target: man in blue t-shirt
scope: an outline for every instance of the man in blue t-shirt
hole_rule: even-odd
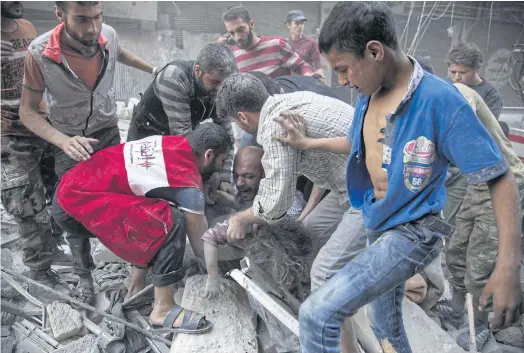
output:
[[[384,351],[412,352],[403,325],[401,308],[404,282],[427,265],[439,254],[445,236],[453,229],[438,216],[446,201],[445,179],[448,163],[456,164],[471,184],[488,183],[498,226],[499,244],[497,263],[477,305],[482,310],[490,298],[494,301],[495,315],[492,324],[494,328],[507,327],[518,317],[516,313],[521,297],[519,280],[521,219],[520,202],[515,179],[496,144],[461,94],[454,88],[435,76],[424,72],[416,61],[405,54],[399,46],[392,11],[382,2],[341,2],[335,6],[323,25],[319,40],[319,48],[341,80],[359,91],[354,119],[347,138],[306,139],[289,121],[282,124],[288,128],[288,137],[281,141],[286,145],[350,154],[347,169],[347,190],[353,207],[362,209],[369,245],[324,285],[306,300],[300,310],[300,339],[303,352],[340,352],[341,322],[364,305],[370,304],[369,316],[373,330]]]

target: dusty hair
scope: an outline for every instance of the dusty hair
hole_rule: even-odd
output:
[[[235,5],[227,8],[227,9],[222,15],[222,20],[225,22],[230,22],[239,19],[243,20],[245,23],[249,23],[251,20],[249,13],[246,8],[242,7],[244,6]]]
[[[245,238],[245,242],[246,256],[255,264],[276,280],[277,284],[290,292],[299,283],[304,282],[308,282],[312,261],[310,254],[312,245],[311,239],[298,227],[291,221],[284,221],[280,223],[272,225],[265,224],[261,225]]]
[[[67,4],[70,3],[76,3],[77,5],[84,6],[95,6],[100,4],[100,1],[56,1],[55,4],[56,7],[60,8],[63,12],[67,12]]]
[[[446,61],[448,66],[452,64],[465,66],[471,68],[476,69],[480,69],[483,62],[482,54],[478,46],[473,43],[460,42],[455,44],[448,53]]]

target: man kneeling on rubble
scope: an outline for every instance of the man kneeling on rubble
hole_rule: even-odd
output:
[[[231,138],[222,127],[212,123],[201,125],[185,136],[153,136],[107,148],[95,154],[88,160],[80,163],[63,176],[57,190],[53,213],[58,224],[68,232],[89,237],[94,234],[110,250],[118,256],[134,265],[128,297],[132,296],[144,288],[147,271],[151,267],[155,298],[150,320],[153,328],[166,332],[200,333],[208,331],[212,325],[201,315],[178,306],[173,299],[175,284],[184,277],[182,266],[185,247],[185,236],[187,232],[193,250],[199,258],[203,255],[201,236],[207,228],[204,209],[203,179],[207,180],[214,172],[222,167],[232,146]],[[91,271],[94,261],[88,252],[81,258],[74,258],[75,274],[90,278],[92,285]]]

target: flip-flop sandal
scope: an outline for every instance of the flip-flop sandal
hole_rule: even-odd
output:
[[[212,323],[206,320],[205,316],[184,308],[176,304],[170,311],[169,311],[164,320],[163,325],[157,325],[151,322],[150,319],[151,332],[158,333],[175,333],[198,334],[208,332],[213,327]],[[181,326],[176,328],[172,326],[182,311],[184,311],[184,315]]]

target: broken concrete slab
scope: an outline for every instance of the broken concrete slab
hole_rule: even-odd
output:
[[[450,335],[443,330],[439,325],[426,314],[422,308],[406,299],[403,300],[403,320],[410,344],[413,352],[422,353],[432,353],[436,352],[443,353],[464,353],[465,351],[457,345]],[[380,352],[380,346],[375,337],[366,314],[366,307],[359,310],[355,317],[355,323],[365,336],[369,340],[374,342],[376,351]]]
[[[496,340],[507,345],[524,348],[524,334],[521,327],[510,327],[497,332],[495,335]]]
[[[58,349],[53,353],[100,353],[100,349],[98,345],[98,337],[94,335],[90,334],[85,336],[78,340],[72,342],[60,349]]]
[[[92,246],[92,256],[95,263],[96,264],[100,262],[126,262],[120,258],[108,249],[99,241],[97,239],[93,239],[91,242]]]
[[[49,317],[50,324],[54,337],[59,341],[76,335],[80,331],[83,326],[83,321],[80,313],[72,308],[69,304],[61,303],[55,301],[46,307]]]
[[[220,296],[214,300],[207,300],[203,298],[207,276],[203,275],[197,275],[189,278],[186,282],[184,294],[181,306],[204,314],[213,324],[213,328],[210,332],[199,335],[178,334],[173,341],[170,352],[197,353],[201,352],[228,353],[258,353],[255,314],[249,306],[248,298],[243,288],[233,281],[220,278]]]

